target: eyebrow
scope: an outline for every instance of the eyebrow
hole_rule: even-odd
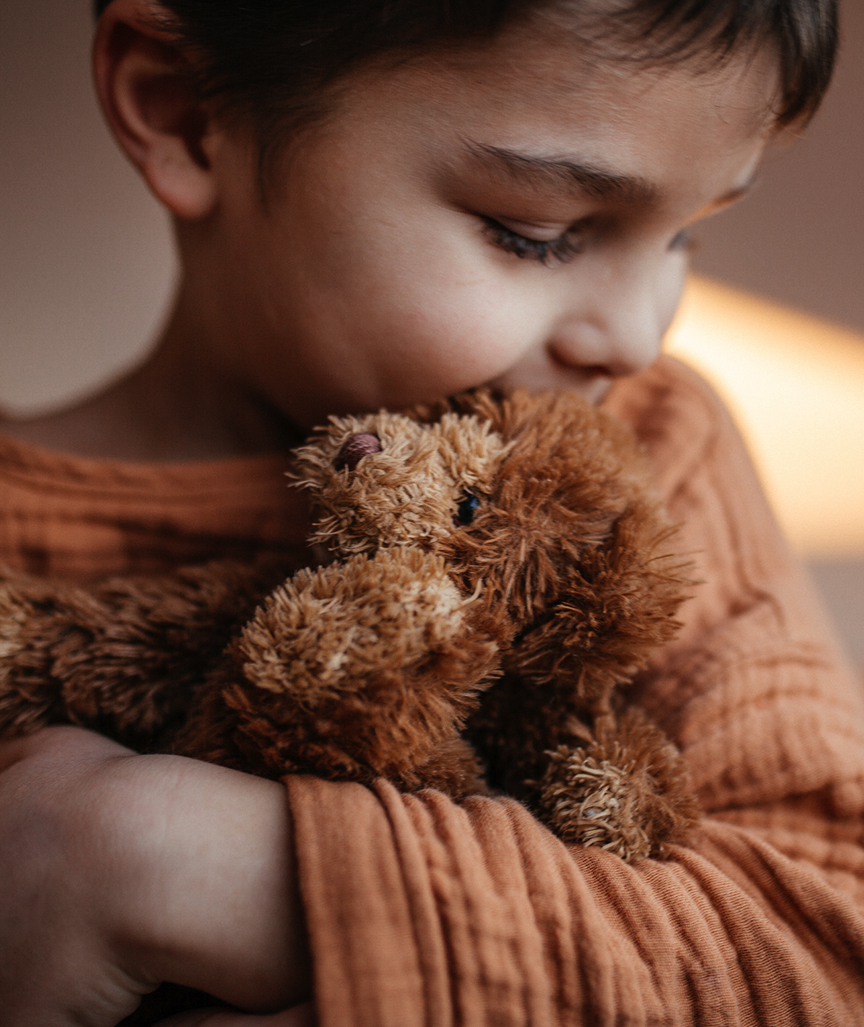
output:
[[[553,187],[560,190],[562,186],[571,192],[578,191],[601,199],[616,198],[630,202],[651,203],[657,201],[659,189],[642,177],[617,174],[590,164],[563,158],[531,155],[500,147],[467,142],[466,147],[469,155],[491,171],[504,174],[509,178],[522,184],[534,187]]]
[[[497,173],[503,173],[510,179],[535,188],[544,186],[581,192],[600,199],[616,198],[627,202],[649,205],[659,201],[660,190],[651,182],[639,176],[620,175],[593,165],[568,159],[527,154],[505,148],[468,142],[466,146],[468,154],[484,166]],[[732,188],[709,205],[712,211],[733,203],[750,192],[758,180],[755,170],[742,185]]]

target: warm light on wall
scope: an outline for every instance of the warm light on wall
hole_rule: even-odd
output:
[[[864,336],[716,283],[694,277],[688,286],[682,307],[667,339],[666,350],[696,367],[712,382],[732,410],[748,442],[776,512],[794,547],[805,556],[864,556]]]

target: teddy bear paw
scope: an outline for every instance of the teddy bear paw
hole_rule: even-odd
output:
[[[549,761],[537,793],[541,819],[565,842],[600,847],[628,861],[662,854],[666,843],[681,840],[697,823],[700,813],[683,757],[661,731],[634,709],[623,715],[614,734],[606,734],[584,747],[561,745],[546,754]]]
[[[543,820],[565,842],[603,848],[628,861],[649,856],[652,849],[651,840],[639,820],[638,784],[632,780],[632,768],[615,766],[607,760],[599,760],[580,749],[573,749],[562,745],[549,754],[550,762],[540,786],[540,802]]]

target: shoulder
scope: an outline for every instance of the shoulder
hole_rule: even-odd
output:
[[[603,403],[604,408],[627,424],[632,429],[654,465],[661,490],[668,498],[706,461],[723,441],[743,450],[737,430],[722,400],[713,389],[696,371],[672,357],[662,356],[648,370],[636,376],[616,382]]]

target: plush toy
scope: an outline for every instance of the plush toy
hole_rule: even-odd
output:
[[[117,579],[84,588],[7,573],[0,577],[0,732],[26,732],[57,721],[86,725],[140,749],[178,752],[275,778],[292,771],[369,783],[382,776],[407,792],[433,786],[459,800],[481,792],[506,793],[521,799],[566,842],[600,845],[628,860],[657,853],[691,827],[698,813],[679,754],[659,730],[622,701],[622,689],[677,628],[675,614],[690,584],[643,459],[624,427],[570,393],[493,395],[482,391],[410,413],[335,418],[295,454],[294,483],[309,492],[317,567],[296,569],[265,560],[251,566],[222,561],[155,579]]]

